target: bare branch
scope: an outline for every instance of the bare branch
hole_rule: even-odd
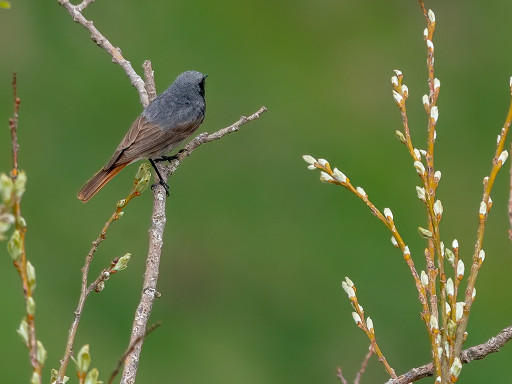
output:
[[[364,359],[354,381],[354,384],[359,384],[368,364],[369,360],[373,354],[374,352],[372,345],[370,345],[369,350]]]
[[[348,383],[344,376],[343,377],[342,369],[339,367],[337,368],[338,372],[337,377],[341,380],[342,384],[348,384]]]
[[[176,170],[179,165],[179,162],[186,157],[190,156],[191,153],[198,147],[203,144],[220,139],[227,134],[237,131],[241,128],[240,127],[253,120],[259,119],[261,115],[267,111],[266,107],[262,106],[258,111],[248,117],[242,116],[238,121],[231,125],[216,132],[209,134],[206,132],[202,133],[196,137],[177,155],[177,159],[173,162],[169,168],[174,169],[166,176],[169,177]],[[172,167],[174,163],[175,167]]]
[[[56,383],[61,384],[65,376],[66,370],[73,351],[74,342],[84,306],[86,298],[97,288],[100,283],[106,279],[105,271],[101,272],[99,277],[91,284],[88,287],[88,275],[90,266],[94,256],[101,242],[106,239],[106,234],[111,224],[119,219],[122,215],[123,210],[133,198],[141,195],[137,190],[137,179],[132,191],[122,204],[118,204],[114,212],[106,223],[95,241],[92,242],[92,246],[86,258],[83,266],[81,270],[82,274],[81,290],[79,299],[72,323],[68,333],[68,339],[66,345],[64,357],[60,362],[61,363]]]
[[[17,94],[17,75],[15,72],[13,75],[13,83],[12,81],[13,90],[14,106],[13,117],[9,119],[9,123],[12,139],[12,147],[13,163],[13,167],[11,172],[11,176],[14,181],[17,177],[18,171],[18,153],[19,147],[17,137],[18,115],[20,103],[21,102]]]
[[[468,348],[461,353],[461,362],[465,364],[475,360],[479,360],[484,358],[488,355],[499,351],[506,343],[512,339],[512,326],[511,326],[504,329],[495,336],[491,338],[485,343]],[[396,379],[391,379],[386,382],[386,384],[405,384],[419,380],[425,377],[432,376],[434,372],[433,365],[434,364],[431,363],[412,369],[408,372],[400,376]]]
[[[11,133],[13,165],[10,173],[12,186],[11,200],[8,205],[12,211],[12,215],[18,240],[17,242],[10,242],[16,250],[16,255],[10,254],[13,259],[13,264],[17,271],[21,279],[25,302],[26,314],[21,324],[26,323],[27,333],[25,343],[29,350],[30,361],[32,366],[34,375],[33,379],[35,383],[41,383],[41,374],[44,362],[38,359],[38,341],[36,337],[35,315],[33,309],[35,305],[33,295],[33,291],[35,287],[35,280],[31,283],[28,270],[29,261],[27,259],[25,249],[25,238],[27,227],[21,212],[21,200],[25,188],[24,184],[17,187],[17,183],[21,181],[21,174],[18,167],[18,151],[19,149],[17,131],[18,127],[18,114],[21,101],[17,94],[17,74],[13,72],[13,117],[9,119],[9,125]],[[13,233],[11,239],[15,238]]]
[[[154,70],[153,72],[151,61],[147,60],[143,63],[144,72],[145,76],[145,86],[148,96],[148,98],[149,102],[150,102],[155,99],[157,95],[155,83],[154,78]]]
[[[510,226],[509,231],[509,237],[511,241],[512,239],[512,162],[511,160],[510,177],[510,182],[509,197],[508,210]],[[512,142],[511,144],[510,152],[512,155]]]
[[[135,381],[140,355],[143,343],[143,339],[138,343],[136,343],[145,333],[155,298],[159,296],[157,289],[161,251],[163,244],[163,237],[166,220],[166,215],[165,211],[166,203],[166,194],[164,188],[159,184],[153,189],[154,197],[154,202],[151,228],[149,232],[149,246],[143,285],[142,295],[135,314],[130,341],[130,345],[134,345],[133,349],[126,358],[125,365],[121,380],[121,384],[133,384]],[[201,145],[221,138],[227,134],[238,131],[241,126],[257,118],[268,109],[261,107],[257,112],[248,117],[243,116],[235,123],[212,134],[202,133],[195,138],[178,154],[176,159],[172,161],[170,165],[164,167],[160,172],[166,180],[174,173],[179,166],[181,160],[190,155],[195,149]]]
[[[76,6],[77,10],[80,12],[81,12],[91,3],[95,1],[96,0],[83,0],[81,3]]]
[[[118,373],[124,361],[129,354],[134,350],[135,346],[139,343],[144,339],[157,328],[161,325],[161,321],[153,324],[147,329],[145,333],[135,340],[135,342],[129,346],[125,353],[123,355],[119,360],[117,365],[115,369],[112,373],[108,382],[108,384],[111,384]]]
[[[72,5],[69,0],[58,0],[59,4],[66,8],[72,17],[74,21],[85,27],[91,34],[91,38],[96,44],[107,52],[112,58],[113,62],[121,66],[130,80],[131,84],[136,88],[140,96],[140,100],[143,106],[147,106],[149,102],[148,95],[146,91],[145,84],[141,77],[134,70],[129,61],[124,58],[121,52],[121,49],[112,45],[99,31],[95,26],[93,22],[86,19],[81,12],[92,0],[85,0],[77,6]]]

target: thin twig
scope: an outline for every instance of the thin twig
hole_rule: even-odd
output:
[[[354,382],[354,384],[359,384],[362,377],[365,371],[369,361],[374,352],[372,345],[370,345],[369,348],[368,352],[365,357],[358,372],[357,373]]]
[[[499,135],[495,155],[492,161],[492,166],[489,176],[484,179],[484,188],[479,213],[479,223],[472,261],[471,272],[468,279],[467,287],[465,293],[465,303],[462,317],[456,333],[454,352],[454,356],[458,356],[465,340],[465,334],[468,322],[470,310],[474,301],[474,293],[473,291],[479,271],[483,261],[480,257],[480,252],[483,247],[483,242],[487,218],[492,205],[490,201],[490,195],[497,175],[506,158],[502,158],[503,154],[509,155],[503,150],[509,129],[512,123],[512,96],[508,112],[503,126]],[[511,87],[511,96],[512,94],[512,85]]]
[[[123,210],[133,198],[140,195],[140,193],[136,191],[136,184],[128,197],[122,203],[117,205],[116,209],[102,229],[96,240],[92,242],[92,246],[86,258],[82,270],[82,278],[80,295],[71,326],[68,332],[68,339],[66,345],[64,357],[60,362],[61,363],[56,383],[60,384],[64,378],[70,357],[72,356],[75,337],[80,321],[86,298],[95,290],[99,283],[107,279],[103,270],[99,277],[88,287],[88,275],[90,266],[94,256],[101,242],[106,239],[106,234],[111,224],[119,219],[122,215]]]
[[[338,374],[337,372],[337,377],[341,380],[342,384],[348,384],[348,383],[344,376],[343,375],[342,369],[339,367],[337,368]]]
[[[13,116],[9,121],[9,124],[11,133],[12,141],[12,147],[13,165],[11,173],[11,179],[16,180],[18,173],[18,155],[19,147],[17,137],[18,115],[20,104],[21,101],[17,95],[17,74],[13,72],[13,83],[12,81],[14,105]]]
[[[152,324],[146,331],[143,335],[138,338],[131,344],[123,355],[119,360],[115,369],[112,373],[108,382],[108,384],[112,383],[116,375],[118,374],[121,367],[127,356],[134,350],[135,346],[139,343],[144,339],[157,328],[161,325],[161,321],[156,323]]]
[[[68,10],[74,21],[85,27],[91,34],[91,38],[96,44],[107,52],[112,58],[113,62],[121,66],[130,80],[131,84],[135,87],[139,94],[142,105],[145,106],[149,103],[148,96],[145,88],[145,84],[141,77],[137,74],[131,65],[131,63],[123,57],[120,48],[113,46],[97,29],[92,21],[86,19],[81,12],[91,1],[85,0],[80,4],[76,6],[72,5],[69,0],[58,0],[59,4]]]
[[[154,70],[153,72],[151,61],[147,60],[143,63],[144,74],[145,78],[145,88],[147,92],[149,102],[150,102],[155,99],[157,95],[154,77]]]
[[[495,336],[490,338],[488,341],[482,344],[474,346],[462,351],[460,361],[465,364],[475,360],[480,360],[492,353],[498,352],[504,345],[512,339],[512,326],[511,326],[504,329]],[[386,384],[405,384],[419,380],[425,377],[432,376],[434,373],[433,364],[429,363],[419,367],[411,369],[411,370],[395,379],[391,379],[386,382]]]
[[[509,197],[508,210],[510,226],[509,233],[509,237],[511,241],[512,239],[512,161],[509,163],[511,164],[510,169],[510,180]],[[512,154],[512,144],[511,142],[511,147],[509,152]]]
[[[373,204],[364,190],[360,187],[354,187],[349,178],[336,168],[333,171],[329,163],[324,159],[317,159],[312,158],[310,167],[314,167],[326,173],[331,178],[323,181],[333,184],[339,185],[344,187],[353,193],[365,203],[371,211],[390,231],[392,235],[392,240],[396,241],[395,246],[400,249],[413,277],[418,292],[419,300],[423,307],[422,317],[430,313],[428,306],[425,288],[422,284],[418,273],[411,255],[410,249],[406,244],[395,225],[393,217],[387,217]]]
[[[81,12],[91,3],[95,1],[96,0],[83,0],[80,4],[76,5],[77,10],[80,12]]]
[[[157,288],[161,250],[163,245],[163,237],[166,220],[165,208],[166,206],[166,194],[164,188],[159,184],[153,189],[154,199],[151,230],[149,232],[149,246],[141,298],[135,314],[130,341],[130,346],[145,333],[152,309],[153,302],[158,295]],[[198,147],[203,144],[219,139],[227,134],[238,131],[241,126],[257,118],[268,109],[261,107],[258,111],[248,117],[243,116],[236,122],[229,126],[211,134],[205,133],[200,134],[189,143],[168,166],[162,167],[160,172],[162,176],[166,180],[174,173],[179,166],[181,160],[188,156]],[[126,358],[125,364],[121,380],[121,384],[133,384],[135,381],[143,340],[136,344],[133,349]]]
[[[33,287],[30,283],[27,271],[27,260],[25,250],[26,223],[21,213],[21,200],[22,196],[14,187],[11,198],[12,204],[12,213],[14,217],[16,231],[19,233],[20,248],[20,254],[14,261],[14,265],[22,281],[23,292],[27,309],[26,318],[28,333],[28,342],[27,346],[29,350],[30,361],[38,383],[41,383],[41,374],[44,362],[38,361],[38,350],[36,332],[35,319],[34,314],[28,311],[29,303],[33,301]],[[13,167],[11,171],[11,180],[14,186],[19,176],[18,159],[18,155],[19,147],[17,135],[18,123],[18,114],[21,101],[17,94],[17,74],[13,72],[13,80],[12,84],[13,90],[13,117],[9,119],[9,124],[11,133],[12,145]]]

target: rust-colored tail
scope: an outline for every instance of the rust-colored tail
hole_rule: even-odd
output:
[[[103,168],[94,175],[77,194],[78,199],[80,199],[84,203],[86,203],[118,173],[129,163],[125,163],[107,170]]]

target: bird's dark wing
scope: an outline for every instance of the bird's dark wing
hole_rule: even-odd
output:
[[[168,153],[194,132],[203,120],[201,119],[179,123],[178,122],[171,128],[163,129],[157,124],[150,122],[143,116],[139,116],[134,122],[130,129],[117,148],[114,154],[104,169],[109,169],[123,164],[127,164],[143,158],[150,158],[159,157]]]

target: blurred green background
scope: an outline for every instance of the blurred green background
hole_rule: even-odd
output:
[[[159,286],[162,296],[155,304],[152,320],[164,323],[145,343],[138,378],[139,383],[336,383],[337,365],[352,380],[369,345],[365,335],[353,324],[349,302],[339,283],[348,275],[358,285],[358,296],[367,313],[373,318],[381,348],[398,373],[427,362],[430,355],[413,281],[400,253],[389,244],[390,235],[359,200],[342,188],[319,183],[319,173],[308,171],[301,154],[326,158],[364,188],[378,208],[390,207],[420,269],[425,241],[419,238],[416,227],[425,224],[425,214],[414,190],[418,180],[408,155],[393,133],[402,124],[391,94],[390,79],[396,67],[402,70],[411,95],[408,105],[415,146],[424,147],[426,119],[420,99],[426,88],[424,20],[416,1],[287,0],[283,1],[142,1],[100,0],[83,12],[119,48],[140,74],[143,60],[152,60],[159,92],[165,89],[183,70],[194,69],[210,74],[207,83],[207,117],[199,131],[213,132],[266,105],[270,111],[240,132],[203,147],[183,163],[172,179]],[[12,111],[11,72],[18,71],[21,104],[19,131],[21,166],[29,176],[22,209],[28,225],[27,253],[37,270],[37,333],[49,352],[45,379],[61,357],[78,296],[81,266],[90,246],[118,200],[129,192],[137,166],[127,168],[86,206],[76,199],[76,191],[109,157],[135,117],[141,112],[138,96],[125,75],[56,1],[12,1],[12,10],[0,10],[0,118],[0,168],[7,173],[11,167],[10,140],[7,121]],[[482,178],[488,174],[496,140],[508,107],[512,57],[510,23],[512,2],[453,1],[426,1],[436,13],[436,74],[441,81],[436,165],[443,175],[438,192],[445,209],[442,228],[444,241],[460,240],[462,257],[468,266],[475,238]],[[91,278],[114,258],[130,251],[133,255],[129,269],[111,279],[103,293],[88,298],[76,345],[90,344],[94,364],[105,381],[127,346],[134,311],[140,294],[152,204],[150,191],[131,203],[123,219],[112,227],[93,264]],[[467,346],[481,343],[509,324],[512,316],[510,277],[512,263],[507,221],[508,173],[506,168],[496,183],[484,247],[488,254],[477,284],[478,295],[470,321]],[[28,354],[15,332],[24,311],[19,279],[3,246],[0,290],[2,341],[0,351],[0,368],[3,382],[29,382]],[[509,380],[512,347],[508,345],[499,353],[464,367],[460,378],[465,384]],[[387,375],[374,357],[362,382],[385,382]]]

